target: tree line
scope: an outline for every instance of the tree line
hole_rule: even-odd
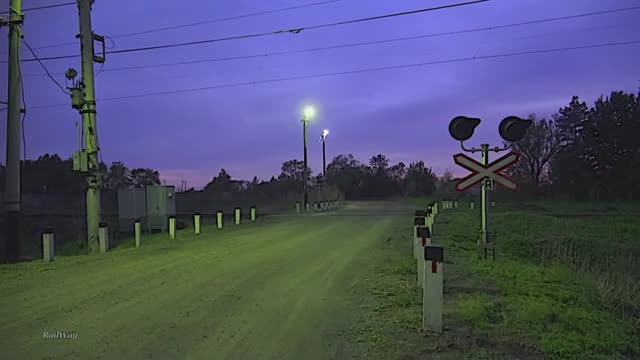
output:
[[[521,153],[521,160],[510,173],[523,185],[525,194],[536,196],[545,196],[561,197],[572,200],[617,200],[630,201],[640,199],[640,104],[639,95],[614,90],[608,97],[600,96],[591,107],[576,96],[565,106],[549,118],[538,117],[534,114],[528,116],[535,122],[522,140],[512,144],[514,150]]]
[[[548,118],[532,114],[527,117],[534,122],[523,140],[508,144],[521,155],[520,161],[508,171],[519,182],[521,196],[550,196],[576,200],[640,200],[640,104],[639,95],[614,90],[608,97],[601,97],[590,107],[576,96],[564,107]],[[326,177],[320,173],[314,176],[311,168],[307,169],[312,186],[326,184],[335,187],[348,199],[380,199],[398,196],[427,196],[437,193],[453,196],[453,175],[448,171],[438,177],[422,160],[405,165],[402,161],[392,165],[384,154],[375,155],[363,164],[351,154],[339,154],[327,165]],[[83,175],[72,170],[72,159],[63,160],[57,155],[44,154],[37,159],[24,161],[22,167],[22,188],[24,192],[81,192],[86,188]],[[255,176],[251,181],[234,180],[224,168],[201,190],[208,193],[236,193],[259,190],[275,195],[280,192],[302,191],[304,182],[304,163],[294,158],[283,163],[279,175],[262,182]],[[100,166],[104,189],[113,190],[161,184],[159,171],[146,168],[129,169],[123,162],[114,162],[108,167],[102,162]],[[4,167],[0,167],[0,188],[4,188]],[[197,191],[192,188],[186,191]]]

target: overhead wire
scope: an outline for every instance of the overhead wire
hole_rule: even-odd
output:
[[[37,7],[27,8],[23,8],[22,11],[25,12],[41,10],[54,8],[68,6],[78,4],[75,2],[69,2],[65,3],[62,3],[49,5],[45,5]],[[2,12],[1,14],[9,14],[6,12]]]
[[[268,53],[206,59],[143,65],[137,65],[104,69],[104,72],[108,72],[172,66],[187,65],[213,62],[228,61],[286,55],[354,47],[413,40],[435,37],[439,37],[463,34],[477,32],[516,27],[534,24],[558,21],[624,11],[640,10],[640,6],[585,13],[568,16],[556,17],[499,25],[460,30],[394,38],[336,45],[295,50]]]
[[[415,68],[433,65],[451,63],[458,63],[486,59],[491,59],[538,54],[586,49],[640,44],[640,40],[622,42],[615,42],[578,46],[558,48],[535,50],[497,54],[467,57],[409,64],[361,69],[346,71],[296,76],[244,82],[224,84],[202,87],[163,91],[121,96],[101,98],[97,101],[108,101],[138,98],[183,93],[203,91],[224,88],[237,87],[260,84],[281,82],[297,80],[339,76],[364,73],[390,70],[408,68]],[[31,107],[34,108],[45,108],[63,106],[68,104],[50,104]]]
[[[28,43],[23,39],[22,41],[24,45],[28,48],[32,55],[38,62],[45,71],[48,77],[59,87],[61,91],[67,95],[70,95],[70,93],[64,89],[64,87],[57,81],[55,79],[50,73],[46,67],[43,63],[38,57]]]
[[[321,5],[338,2],[344,0],[327,0],[329,1],[324,1],[306,4],[292,6],[269,10],[239,15],[213,19],[190,23],[158,28],[110,36],[113,38],[121,38],[141,35],[158,32],[171,30],[190,27],[214,23],[234,20],[282,12]],[[61,43],[41,46],[33,49],[41,49],[68,46],[78,44],[75,42],[69,42],[65,43]]]
[[[491,0],[475,0],[471,1],[413,10],[376,16],[349,20],[324,24],[265,32],[232,36],[219,38],[201,40],[177,43],[149,46],[110,51],[105,52],[108,54],[114,54],[129,53],[189,46],[234,40],[253,38],[290,33],[298,34],[302,31],[338,26],[390,18],[446,9],[476,4],[486,2]],[[76,54],[74,55],[63,55],[40,58],[41,61],[55,60],[80,57]],[[35,61],[35,59],[28,59],[24,62],[31,61]]]

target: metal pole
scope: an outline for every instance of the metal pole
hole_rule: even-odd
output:
[[[489,231],[488,216],[488,197],[487,184],[486,180],[483,180],[482,185],[481,193],[482,229],[482,245],[484,248],[485,258],[486,256],[486,245],[490,243]],[[486,166],[489,162],[489,144],[481,144],[482,156],[482,164]]]
[[[307,162],[308,164],[307,153],[307,120],[306,116],[302,119],[303,125],[303,139],[304,153],[303,157],[304,167],[304,196],[303,201],[305,205],[305,208],[308,201],[308,191],[307,187],[308,177],[308,167]]]
[[[83,117],[83,123],[85,146],[88,162],[88,174],[87,179],[88,185],[86,197],[87,231],[88,249],[93,252],[99,250],[98,237],[98,229],[101,219],[100,208],[101,210],[100,193],[99,152],[96,122],[96,105],[93,64],[94,60],[94,40],[91,22],[91,7],[94,0],[78,0],[78,4],[80,23],[80,35],[82,67],[82,84],[84,95],[84,102],[80,111]]]
[[[326,142],[325,140],[326,138],[327,137],[323,136],[322,143],[323,161],[323,178],[326,179]]]
[[[21,163],[20,154],[21,124],[20,120],[21,92],[20,63],[19,59],[22,18],[21,7],[21,0],[11,0],[9,12],[9,45],[8,78],[7,124],[6,143],[5,197],[4,202],[4,209],[6,213],[6,223],[5,252],[7,262],[17,262],[20,258],[20,229],[21,207]]]

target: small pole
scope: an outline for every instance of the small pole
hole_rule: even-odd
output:
[[[488,200],[487,181],[482,181],[481,196],[481,216],[482,214],[481,223],[481,245],[484,249],[484,254],[486,259],[487,252],[486,245],[490,242],[489,235],[488,212]],[[482,164],[486,166],[489,164],[489,144],[481,144],[482,158]]]
[[[45,262],[52,262],[55,260],[54,249],[54,236],[52,227],[45,227],[45,228],[42,234],[43,248],[43,258]]]
[[[135,247],[140,247],[141,245],[141,222],[138,218],[134,223],[134,233],[135,243]]]
[[[305,211],[308,212],[310,211],[310,205],[307,201],[305,204]]]
[[[296,202],[296,213],[300,213],[300,202]]]
[[[199,235],[201,231],[201,217],[200,213],[195,213],[194,216],[194,233],[197,235]]]
[[[106,222],[101,222],[99,223],[98,232],[99,248],[101,253],[105,253],[109,250],[109,246],[108,227]]]
[[[417,265],[417,286],[424,287],[424,268],[425,264],[423,255],[425,246],[431,245],[431,235],[428,227],[424,226],[418,228],[416,242],[417,257],[416,255]]]
[[[475,207],[475,205],[474,201],[471,201],[470,204],[470,209],[474,209]]]
[[[428,245],[424,247],[423,276],[423,331],[430,332],[442,333],[442,316],[443,294],[443,254],[444,252],[441,246]]]
[[[252,222],[255,221],[256,221],[256,207],[254,206],[253,205],[250,209],[250,218]]]
[[[456,208],[457,210],[458,206],[458,202],[456,199],[454,202],[454,208]]]
[[[176,225],[175,216],[170,216],[169,219],[169,235],[170,239],[175,239],[175,238],[176,232],[175,234],[176,229]]]
[[[222,210],[218,210],[216,214],[216,221],[217,229],[220,230],[223,228],[223,212]]]
[[[235,208],[235,225],[239,225],[241,221],[241,209],[239,208]]]

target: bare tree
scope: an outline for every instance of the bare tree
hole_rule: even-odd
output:
[[[523,179],[530,184],[531,188],[534,193],[538,192],[542,184],[548,180],[549,167],[552,159],[560,148],[561,143],[556,124],[554,120],[548,120],[544,118],[538,119],[534,113],[527,117],[535,122],[529,129],[524,138],[517,142],[511,143],[513,150],[520,153],[521,157],[519,162],[512,168],[511,173],[512,175]]]

